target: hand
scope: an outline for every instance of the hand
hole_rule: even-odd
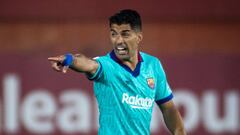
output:
[[[62,56],[50,57],[48,59],[51,63],[52,67],[54,70],[59,72],[66,73],[69,67],[70,66],[63,66],[63,64],[62,64],[65,59],[65,56],[64,55],[60,55]]]

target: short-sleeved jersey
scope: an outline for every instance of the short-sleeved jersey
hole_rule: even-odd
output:
[[[114,135],[112,134],[121,135],[150,135],[150,124],[154,102],[156,102],[159,104],[165,103],[173,98],[172,92],[166,80],[166,76],[159,60],[155,57],[145,53],[139,51],[138,58],[138,63],[134,71],[133,71],[127,66],[121,63],[121,61],[115,55],[114,51],[106,55],[98,58],[96,60],[99,64],[98,68],[95,74],[88,78],[91,80],[94,80],[94,93],[96,97],[98,104],[100,114],[99,119],[99,135]]]

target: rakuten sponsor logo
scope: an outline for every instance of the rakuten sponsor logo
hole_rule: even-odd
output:
[[[129,96],[128,93],[123,93],[122,98],[122,103],[125,103],[129,105],[133,108],[140,109],[150,109],[152,107],[154,99],[148,98],[149,97],[143,98],[138,96],[140,95],[133,96]]]

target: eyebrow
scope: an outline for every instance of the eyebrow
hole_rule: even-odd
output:
[[[115,31],[115,30],[111,28],[110,31]]]
[[[124,30],[121,32],[130,32],[130,30]]]
[[[120,31],[123,32],[130,32],[132,30],[122,30],[124,31]],[[115,30],[111,28],[110,31],[117,32]]]

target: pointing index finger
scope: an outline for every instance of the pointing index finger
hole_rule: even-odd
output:
[[[60,56],[58,57],[49,57],[48,59],[49,61],[58,62],[62,62],[64,59],[65,58]]]

